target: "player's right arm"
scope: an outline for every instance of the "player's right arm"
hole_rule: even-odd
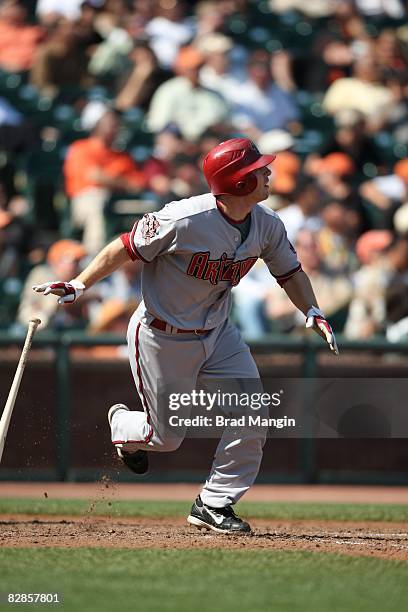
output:
[[[38,285],[33,286],[33,291],[42,292],[46,295],[51,294],[58,295],[60,304],[73,302],[87,289],[109,275],[130,259],[121,238],[117,238],[107,245],[102,250],[77,277],[68,282],[58,281],[52,281]]]

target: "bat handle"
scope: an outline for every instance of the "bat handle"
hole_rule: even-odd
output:
[[[19,361],[13,381],[0,421],[0,462],[2,457],[6,438],[12,414],[23,374],[34,334],[37,328],[40,324],[41,320],[37,318],[34,318],[29,321],[28,329],[21,355]]]

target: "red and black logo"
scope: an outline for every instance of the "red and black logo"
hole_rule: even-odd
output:
[[[160,224],[155,215],[148,213],[143,216],[142,231],[142,236],[145,240],[145,244],[148,245],[150,244],[151,240],[157,233],[158,227],[159,229]]]
[[[240,281],[249,271],[256,262],[258,258],[254,257],[236,261],[234,259],[228,258],[225,252],[219,259],[211,260],[209,252],[198,252],[193,255],[191,259],[187,270],[187,274],[194,277],[211,282],[211,284],[216,285],[221,281],[230,281],[232,286],[236,286]]]

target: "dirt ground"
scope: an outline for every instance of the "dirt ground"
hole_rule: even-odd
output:
[[[318,552],[332,552],[360,556],[370,556],[408,561],[408,523],[299,520],[252,520],[253,534],[248,536],[221,535],[199,530],[187,524],[185,519],[130,518],[98,517],[98,502],[122,499],[163,499],[192,501],[199,488],[195,485],[160,485],[146,484],[128,485],[103,481],[95,484],[43,483],[0,483],[0,497],[67,498],[88,498],[90,503],[88,511],[83,517],[38,515],[0,515],[0,539],[3,547],[57,547],[178,548],[206,548],[306,550]],[[245,498],[249,501],[279,501],[407,503],[408,491],[403,487],[369,487],[278,485],[268,486],[256,485]]]
[[[61,517],[17,515],[1,515],[0,524],[2,547],[56,547],[71,548],[75,547],[160,548],[184,549],[189,548],[269,549],[304,550],[380,557],[388,559],[408,560],[408,532],[406,524],[361,522],[356,523],[331,521],[286,521],[252,520],[253,534],[248,536],[233,536],[200,531],[190,526],[182,519],[111,518],[107,517]]]

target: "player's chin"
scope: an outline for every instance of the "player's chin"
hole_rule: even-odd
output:
[[[263,201],[267,199],[269,195],[269,188],[268,186],[264,186],[263,188],[259,190],[259,201]]]

